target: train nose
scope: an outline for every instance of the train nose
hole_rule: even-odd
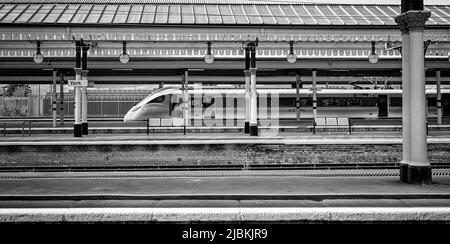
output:
[[[124,117],[124,122],[128,122],[131,121],[133,116],[133,112],[130,111],[132,110],[128,111],[126,115]]]

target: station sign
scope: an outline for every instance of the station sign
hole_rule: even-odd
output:
[[[323,89],[319,87],[314,88],[313,86],[312,88],[308,89],[313,92],[321,91]]]
[[[68,86],[88,86],[88,80],[68,80]]]

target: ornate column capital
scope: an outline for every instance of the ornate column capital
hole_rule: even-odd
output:
[[[422,30],[425,28],[425,24],[428,19],[431,15],[430,11],[411,10],[401,14],[395,18],[395,22],[399,25],[401,31],[404,33],[407,31],[416,30]]]

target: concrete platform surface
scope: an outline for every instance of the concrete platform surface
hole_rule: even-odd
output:
[[[144,134],[115,135],[113,134],[89,135],[78,138],[65,134],[18,136],[0,136],[0,146],[15,145],[135,145],[158,144],[252,144],[334,144],[398,144],[402,143],[402,136],[401,132],[362,132],[349,134],[336,132],[330,133],[317,133],[315,136],[310,133],[300,133],[282,132],[284,133],[266,134],[261,134],[260,136],[254,137],[240,133],[189,133],[185,135],[178,133],[161,133],[148,135]],[[450,143],[450,132],[435,132],[428,136],[428,143]]]
[[[0,173],[0,222],[81,222],[142,221],[146,222],[213,221],[441,221],[446,222],[450,221],[450,170],[434,170],[433,184],[423,186],[403,184],[398,181],[397,170],[351,170],[309,170],[304,171],[218,171],[196,172],[98,172],[80,173],[71,172],[47,173],[32,172],[26,173]]]

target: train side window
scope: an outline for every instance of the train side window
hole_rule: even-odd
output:
[[[391,97],[390,106],[393,107],[391,106],[397,107],[401,107],[402,105],[402,98],[400,97]]]
[[[282,107],[295,107],[295,98],[287,97],[280,97],[279,100],[279,106]]]
[[[160,103],[164,102],[165,98],[165,95],[161,95],[163,96],[160,96],[148,102],[147,104],[154,103]]]
[[[377,106],[377,102],[376,98],[372,97],[365,97],[367,98],[362,98],[360,99],[361,103],[361,106],[364,107],[373,107]]]

